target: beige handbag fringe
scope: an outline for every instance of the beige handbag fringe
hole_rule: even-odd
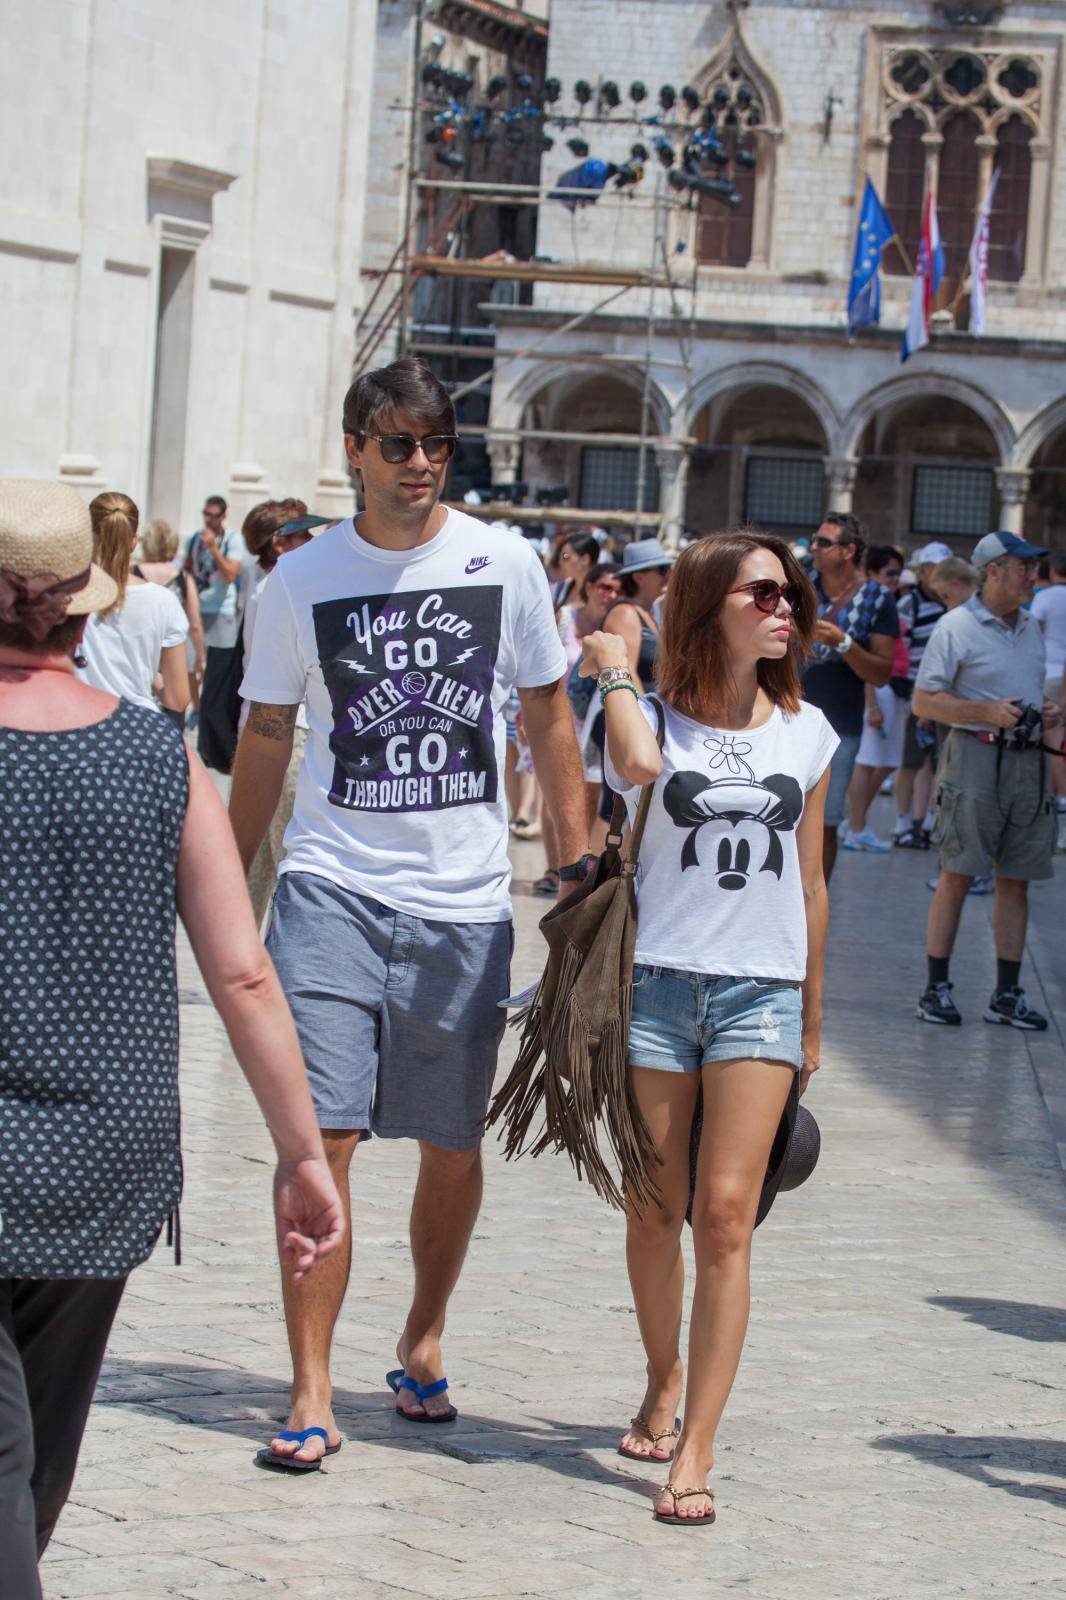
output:
[[[513,1020],[523,1031],[516,1063],[491,1105],[485,1126],[501,1123],[507,1159],[529,1152],[535,1157],[549,1149],[567,1154],[579,1178],[588,1181],[600,1196],[619,1209],[631,1204],[641,1211],[660,1194],[652,1172],[659,1161],[649,1130],[633,1094],[627,1065],[637,913],[634,876],[654,786],[649,783],[641,794],[628,847],[623,857],[624,800],[616,795],[606,847],[593,871],[577,891],[546,914],[539,925],[549,946],[548,962],[531,1006]],[[658,717],[658,743],[662,747],[665,721],[659,701],[653,701]],[[620,1184],[601,1147],[601,1135],[621,1174]],[[543,1127],[530,1140],[530,1128],[543,1108]]]

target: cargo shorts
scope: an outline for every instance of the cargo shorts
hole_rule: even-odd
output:
[[[1032,881],[1052,877],[1057,824],[1047,755],[1037,749],[1017,750],[997,748],[955,728],[947,736],[938,766],[933,843],[939,847],[941,869],[965,876],[996,876]]]

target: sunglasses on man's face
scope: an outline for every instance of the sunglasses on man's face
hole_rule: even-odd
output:
[[[743,585],[729,592],[732,593],[749,593],[753,602],[758,610],[768,615],[775,614],[782,599],[787,603],[791,611],[795,611],[799,605],[801,596],[798,586],[790,582],[782,584],[766,579]]]
[[[838,547],[845,543],[849,543],[852,541],[843,541],[818,534],[811,539],[811,547],[820,549]]]
[[[434,465],[442,464],[453,456],[457,443],[457,436],[452,434],[435,434],[417,438],[408,434],[399,433],[381,436],[365,435],[379,444],[383,460],[389,464],[401,464],[408,461],[420,446],[428,462]]]

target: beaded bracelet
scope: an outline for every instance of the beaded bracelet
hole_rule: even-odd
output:
[[[600,689],[599,693],[601,706],[605,706],[606,697],[611,691],[619,689],[626,689],[633,693],[635,698],[639,698],[638,693],[633,683],[620,680],[610,683]]]

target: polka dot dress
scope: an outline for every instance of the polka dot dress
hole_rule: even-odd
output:
[[[0,1277],[121,1277],[146,1258],[181,1191],[178,1084],[178,1016],[175,959],[175,871],[188,796],[188,761],[180,734],[158,712],[123,702],[103,723],[66,732],[38,733],[0,728]]]

